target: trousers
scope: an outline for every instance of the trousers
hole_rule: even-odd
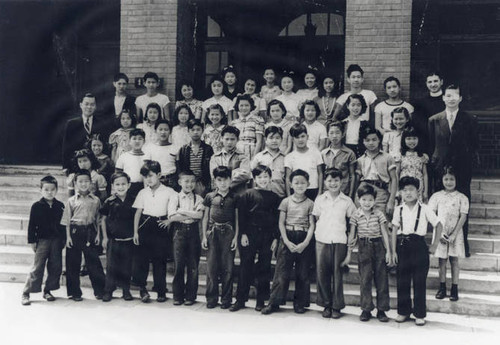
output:
[[[23,293],[27,294],[32,293],[41,292],[42,283],[44,274],[45,267],[47,267],[47,271],[48,275],[45,284],[44,291],[48,292],[50,291],[59,289],[60,285],[60,278],[62,271],[62,251],[64,244],[62,239],[58,238],[52,239],[39,239],[36,247],[33,265],[27,278]]]
[[[121,287],[124,290],[130,290],[130,281],[132,273],[132,262],[134,251],[134,244],[132,240],[124,241],[120,241],[113,239],[111,239],[108,244],[107,253],[107,259],[105,285],[104,291],[111,294],[117,287]]]

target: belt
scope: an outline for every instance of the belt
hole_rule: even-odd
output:
[[[359,237],[359,241],[361,242],[370,243],[380,242],[382,239],[382,237],[377,237],[373,238],[367,237]]]
[[[166,215],[157,217],[149,215],[143,214],[142,217],[148,218],[144,220],[147,221],[151,220],[155,221],[160,221],[168,219],[168,216]]]
[[[403,245],[409,242],[414,241],[418,241],[425,240],[424,237],[416,234],[410,234],[406,235],[400,234],[398,235],[397,236],[398,244],[401,245]]]
[[[288,225],[284,228],[288,231],[306,231],[306,233],[309,229],[308,227],[292,225]]]
[[[376,180],[365,180],[361,181],[364,182],[382,189],[387,189],[388,187],[388,183],[382,181]]]

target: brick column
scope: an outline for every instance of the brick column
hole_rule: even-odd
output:
[[[365,73],[365,79],[364,88],[373,90],[380,97],[384,97],[383,82],[386,77],[393,75],[401,81],[404,99],[409,99],[410,77],[410,66],[412,7],[412,0],[347,0],[346,5],[346,39],[345,68],[354,63],[361,65]],[[349,85],[345,83],[345,88],[349,90]]]
[[[146,71],[156,72],[164,81],[164,89],[160,91],[167,94],[173,101],[175,94],[176,60],[177,48],[177,0],[121,0],[121,27],[120,50],[120,69],[129,76],[131,82],[137,77],[142,77]]]

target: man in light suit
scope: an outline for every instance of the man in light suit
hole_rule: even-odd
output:
[[[435,191],[442,189],[442,176],[443,167],[447,165],[453,166],[457,175],[457,190],[466,195],[470,201],[471,195],[470,185],[471,183],[473,162],[479,163],[478,155],[477,151],[478,147],[478,127],[476,117],[459,110],[459,105],[462,100],[459,87],[455,85],[450,85],[445,90],[443,98],[446,107],[445,111],[439,113],[431,117],[428,122],[430,149],[432,154],[431,163],[434,173]],[[468,231],[468,218],[464,226],[464,236],[466,257],[470,257],[470,253],[467,239]]]
[[[68,169],[71,169],[71,161],[75,151],[84,148],[85,145],[90,137],[94,134],[100,134],[104,143],[107,143],[109,134],[110,121],[105,118],[95,116],[96,106],[96,100],[94,94],[88,93],[83,96],[80,106],[82,112],[80,116],[71,119],[67,121],[63,135],[62,156],[62,166],[66,173],[68,173]]]

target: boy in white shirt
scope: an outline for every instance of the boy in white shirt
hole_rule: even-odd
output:
[[[157,89],[159,85],[160,79],[156,73],[152,72],[148,72],[144,75],[143,80],[144,85],[146,88],[146,94],[137,97],[135,103],[136,107],[136,111],[138,122],[142,123],[145,115],[147,106],[151,103],[155,103],[159,104],[162,110],[161,117],[165,119],[170,119],[170,115],[168,107],[170,101],[167,95],[159,93]]]

